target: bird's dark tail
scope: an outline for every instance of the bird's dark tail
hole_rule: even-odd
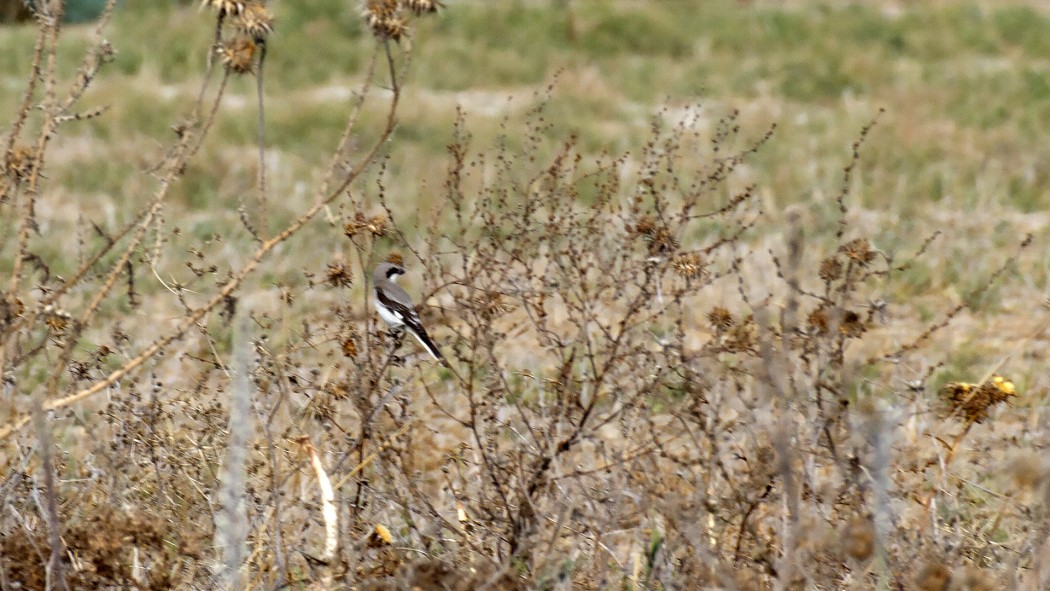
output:
[[[431,355],[437,361],[441,364],[447,366],[448,363],[436,346],[431,340],[422,325],[414,326],[406,324],[408,330]]]

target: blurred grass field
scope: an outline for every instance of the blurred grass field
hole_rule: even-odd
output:
[[[858,129],[878,116],[849,195],[863,227],[875,233],[878,247],[902,254],[914,249],[935,229],[945,232],[928,263],[908,271],[899,298],[930,299],[931,315],[941,299],[959,300],[998,260],[992,255],[1029,232],[1046,233],[1050,176],[1050,11],[1033,3],[687,2],[452,2],[437,19],[419,20],[411,41],[423,49],[414,53],[398,128],[390,147],[386,185],[405,222],[428,210],[428,197],[441,187],[457,104],[463,107],[475,146],[491,145],[501,133],[512,143],[521,141],[501,119],[519,120],[548,82],[554,89],[545,116],[552,139],[575,133],[591,154],[615,153],[641,144],[653,114],[664,108],[669,122],[687,106],[700,105],[703,124],[738,109],[744,137],[757,138],[775,122],[778,130],[729,187],[754,183],[774,220],[786,208],[799,205],[813,218],[809,238],[819,241],[833,223],[834,196]],[[68,224],[71,236],[79,216],[102,223],[125,220],[151,187],[147,169],[160,158],[174,124],[191,109],[212,31],[206,14],[190,3],[123,2],[107,35],[118,55],[86,97],[85,105],[110,108],[104,116],[69,128],[49,161],[48,178],[61,190],[44,197],[51,224]],[[353,1],[273,2],[278,31],[270,41],[265,75],[273,227],[298,210],[336,142],[373,43]],[[251,193],[256,169],[254,79],[234,79],[215,132],[167,207],[173,224],[198,239],[237,228],[237,198]],[[13,112],[32,50],[33,25],[22,25],[0,35],[0,110]],[[1015,280],[974,304],[994,314],[1009,299],[1014,307],[1034,305],[1045,285],[1048,265],[1037,255]],[[93,25],[83,23],[66,31],[60,64],[73,64],[85,47]],[[300,260],[282,260],[261,283],[302,281]],[[331,245],[334,232],[330,228],[303,236],[306,248]],[[378,129],[383,106],[375,100],[366,107],[367,128]],[[71,245],[44,244],[60,252]]]
[[[421,21],[413,35],[425,49],[414,56],[408,96],[391,158],[399,194],[418,192],[419,182],[438,178],[455,104],[463,104],[479,142],[494,136],[498,117],[528,108],[533,91],[560,72],[548,118],[556,135],[575,131],[593,152],[631,147],[646,133],[649,115],[664,105],[701,104],[710,114],[740,108],[745,127],[761,131],[774,121],[780,126],[773,142],[752,162],[754,178],[777,209],[792,203],[815,203],[836,184],[849,145],[860,126],[886,108],[866,151],[868,157],[853,196],[871,210],[899,212],[906,221],[932,207],[954,210],[991,207],[1032,214],[1046,208],[1050,96],[1050,16],[1039,8],[1006,2],[992,8],[959,2],[910,4],[892,13],[878,3],[744,4],[737,2],[578,2],[454,2],[440,19]],[[191,5],[129,1],[120,8],[110,38],[119,55],[89,99],[92,105],[112,107],[108,115],[81,127],[69,141],[64,161],[77,167],[53,166],[56,179],[79,193],[115,195],[125,191],[126,168],[148,165],[189,101],[203,67],[210,28],[204,14]],[[274,2],[279,31],[270,42],[266,78],[270,143],[290,182],[305,180],[338,139],[340,120],[372,44],[351,1]],[[217,194],[239,154],[250,155],[254,132],[253,81],[238,80],[206,162],[180,197],[190,207],[229,197]],[[0,41],[0,67],[7,92],[0,94],[0,108],[13,109],[32,49],[33,27],[8,28]],[[77,56],[82,49],[75,34],[66,36],[67,58]],[[902,234],[919,230],[905,221]],[[85,37],[91,25],[76,25]]]

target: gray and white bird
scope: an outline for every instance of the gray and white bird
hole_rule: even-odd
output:
[[[405,269],[399,265],[384,261],[376,267],[373,274],[373,293],[374,305],[380,317],[396,330],[405,330],[414,336],[433,358],[443,364],[447,362],[429,337],[414,308],[409,294],[395,282],[397,277],[405,273]]]

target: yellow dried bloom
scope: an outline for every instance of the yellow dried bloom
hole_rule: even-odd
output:
[[[244,35],[239,35],[228,41],[222,44],[217,50],[221,58],[223,65],[232,72],[238,74],[251,73],[254,69],[254,57],[257,46],[254,40]]]
[[[953,413],[959,413],[969,422],[979,423],[988,417],[991,408],[1017,395],[1015,386],[1013,382],[999,375],[993,375],[988,381],[980,385],[962,382],[948,382],[941,388],[941,395],[947,404],[947,409]]]
[[[1016,395],[1016,389],[1014,383],[1000,375],[996,374],[992,376],[991,381],[994,387],[995,387],[1004,393],[1011,396]]]
[[[369,536],[367,540],[369,547],[379,547],[392,544],[393,540],[392,534],[387,527],[381,524],[377,524]]]
[[[268,34],[273,33],[273,28],[274,16],[261,4],[257,4],[254,3],[245,5],[241,12],[234,21],[234,24],[240,31],[249,36],[258,43],[263,42]]]

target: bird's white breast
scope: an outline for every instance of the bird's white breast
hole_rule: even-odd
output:
[[[404,322],[400,315],[390,310],[379,302],[378,298],[374,298],[374,306],[377,312],[382,319],[389,324],[395,326],[400,326],[404,325]]]

